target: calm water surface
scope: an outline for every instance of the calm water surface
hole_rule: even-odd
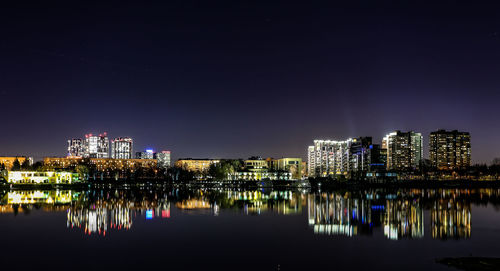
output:
[[[322,192],[260,190],[256,191],[204,189],[182,190],[177,189],[145,190],[99,190],[79,191],[63,190],[3,191],[0,195],[0,257],[7,266],[23,270],[29,269],[118,270],[157,268],[165,270],[318,270],[360,269],[387,270],[454,270],[436,263],[435,258],[470,256],[500,257],[500,189],[426,189],[344,191]]]

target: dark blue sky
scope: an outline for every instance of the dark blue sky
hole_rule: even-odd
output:
[[[422,131],[427,149],[429,132],[441,128],[469,131],[472,135],[473,162],[488,162],[500,155],[500,134],[498,102],[500,97],[500,6],[460,1],[442,1],[438,4],[362,1],[352,5],[326,5],[309,2],[215,2],[165,1],[161,4],[110,2],[106,4],[67,1],[59,3],[11,3],[0,7],[0,93],[3,127],[0,137],[0,155],[28,155],[39,157],[65,154],[66,139],[106,131],[111,137],[128,136],[134,137],[136,150],[148,147],[173,150],[173,157],[196,157],[305,156],[307,146],[316,138],[341,139],[360,136],[373,136],[376,142],[393,129]]]

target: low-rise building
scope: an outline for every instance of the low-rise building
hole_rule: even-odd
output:
[[[28,160],[30,166],[31,165],[33,164],[33,160],[31,157],[21,156],[13,156],[11,157],[0,157],[0,165],[3,164],[7,170],[10,170],[12,167],[16,159],[18,160],[21,165],[27,160]]]
[[[210,165],[215,164],[220,162],[220,160],[218,159],[203,159],[183,158],[185,159],[180,159],[176,161],[175,166],[176,167],[184,169],[193,172],[207,172],[210,167]]]
[[[66,172],[61,172],[49,171],[45,172],[29,171],[9,171],[7,181],[8,183],[19,184],[71,184],[78,181],[79,177],[78,173]]]

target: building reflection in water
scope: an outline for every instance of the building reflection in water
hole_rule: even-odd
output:
[[[411,189],[392,192],[378,190],[351,192],[341,192],[311,194],[307,195],[308,211],[308,221],[315,234],[342,235],[351,237],[358,235],[372,235],[375,229],[380,228],[386,238],[393,240],[407,238],[416,239],[424,237],[424,210],[430,210],[430,220],[432,239],[446,239],[450,238],[459,239],[471,238],[471,211],[470,200],[473,199],[480,203],[486,199],[491,200],[497,200],[500,195],[500,190],[471,190],[467,189],[459,190],[444,189],[430,190]]]
[[[453,199],[441,199],[435,201],[431,213],[432,235],[433,238],[445,239],[450,238],[456,239],[465,238],[469,238],[471,234],[471,212],[470,203],[466,201],[457,201]]]
[[[86,235],[105,235],[112,231],[126,230],[131,229],[135,220],[167,219],[171,217],[171,204],[180,212],[196,212],[197,214],[220,215],[222,210],[235,211],[245,215],[259,215],[265,213],[280,215],[302,214],[306,209],[308,222],[314,234],[352,236],[380,234],[391,240],[408,239],[416,239],[424,237],[424,217],[430,218],[430,236],[435,239],[463,239],[471,237],[471,204],[499,203],[500,189],[415,189],[351,191],[324,193],[308,193],[304,191],[274,191],[259,190],[247,191],[224,189],[177,189],[157,191],[146,189],[123,190],[95,190],[83,191],[59,190],[35,190],[0,192],[0,213],[28,213],[34,209],[46,211],[67,211],[67,227],[80,229]]]

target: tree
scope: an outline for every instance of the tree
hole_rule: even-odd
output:
[[[25,159],[21,165],[20,167],[22,171],[23,170],[26,171],[31,170],[31,165],[30,167],[29,160],[27,159]]]
[[[13,163],[12,168],[11,166],[11,171],[20,171],[21,169],[21,165],[18,159],[16,158]]]
[[[87,180],[87,179],[89,175],[89,168],[85,165],[81,164],[76,166],[75,171],[79,174],[79,178],[82,180]]]

